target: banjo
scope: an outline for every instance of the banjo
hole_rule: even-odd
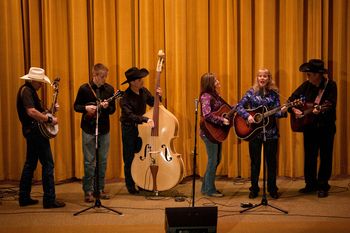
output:
[[[46,122],[41,122],[43,123],[39,123],[39,129],[42,135],[47,138],[49,139],[53,138],[57,135],[59,128],[58,129],[58,124],[53,125],[53,124]],[[49,117],[53,117],[55,114],[56,110],[55,106],[57,102],[58,92],[59,83],[60,79],[58,76],[53,82],[52,87],[53,85],[54,90],[53,97],[53,102],[51,108],[51,109],[44,113],[45,115]]]

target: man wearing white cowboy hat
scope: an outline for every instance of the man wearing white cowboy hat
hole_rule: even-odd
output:
[[[143,78],[149,74],[148,70],[144,68],[140,69],[136,67],[132,67],[125,72],[127,80],[122,83],[122,85],[128,83],[129,85],[120,101],[121,113],[120,119],[122,130],[123,156],[125,181],[127,189],[130,194],[136,194],[139,192],[135,187],[135,183],[131,174],[131,165],[134,157],[134,153],[137,153],[141,148],[141,143],[137,126],[138,124],[147,123],[152,127],[154,127],[154,121],[142,115],[146,113],[146,105],[153,106],[154,104],[154,98],[148,89],[143,86]],[[155,91],[161,96],[161,88],[159,88]]]
[[[38,203],[38,200],[32,199],[30,195],[33,175],[39,160],[42,165],[42,182],[44,194],[43,199],[43,208],[57,208],[65,206],[64,202],[56,200],[54,180],[54,163],[50,146],[49,139],[45,137],[41,134],[38,126],[38,122],[45,122],[53,124],[57,124],[57,118],[53,116],[51,117],[44,114],[43,115],[44,109],[41,104],[37,91],[41,88],[43,83],[51,84],[50,79],[45,75],[45,71],[41,68],[31,67],[28,74],[25,75],[19,78],[26,80],[25,84],[20,87],[17,96],[17,112],[22,125],[22,131],[25,138],[27,146],[26,154],[26,158],[21,177],[19,195],[19,205],[24,206],[33,205]]]
[[[290,116],[302,119],[305,123],[302,128],[304,139],[304,175],[306,186],[298,191],[301,193],[310,193],[318,191],[318,197],[321,198],[327,197],[330,186],[328,182],[331,176],[332,170],[333,146],[334,137],[336,130],[335,119],[336,121],[337,88],[336,83],[332,80],[325,77],[324,74],[328,72],[324,67],[324,62],[319,59],[312,59],[308,62],[304,63],[298,69],[307,75],[307,80],[304,82],[294,91],[289,99],[291,101],[301,97],[305,98],[306,105],[300,109],[294,107],[289,111],[293,111],[295,116]],[[317,173],[317,158],[319,153],[320,155],[320,165]],[[310,106],[310,114],[305,114],[306,106]]]

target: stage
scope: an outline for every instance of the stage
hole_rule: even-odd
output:
[[[132,233],[165,232],[165,208],[178,207],[192,207],[192,182],[191,178],[188,178],[174,188],[165,192],[161,192],[157,198],[152,193],[143,191],[138,195],[128,195],[123,181],[109,181],[106,186],[106,190],[111,196],[111,200],[101,200],[102,204],[123,213],[123,216],[102,208],[91,209],[77,216],[72,215],[77,212],[92,205],[84,202],[80,181],[58,184],[56,186],[57,198],[66,202],[66,207],[58,209],[42,209],[42,188],[40,184],[33,185],[32,197],[40,200],[38,205],[26,207],[19,207],[17,199],[18,184],[8,183],[1,183],[0,215],[1,233],[21,232],[25,233],[58,232],[62,233],[77,232],[89,233],[104,232],[128,232]],[[350,177],[333,179],[329,182],[332,187],[327,198],[318,199],[317,194],[301,195],[297,191],[304,186],[304,180],[279,177],[277,182],[281,196],[278,200],[273,200],[268,196],[268,203],[289,212],[285,214],[268,206],[261,206],[252,210],[242,213],[240,204],[244,202],[259,204],[262,199],[261,194],[255,199],[248,199],[250,181],[242,179],[230,179],[222,177],[217,179],[217,187],[225,196],[221,198],[207,197],[200,194],[201,179],[196,179],[196,186],[195,207],[202,207],[218,206],[217,232],[224,233],[250,233],[265,232],[271,233],[275,232],[342,233],[349,232],[350,226],[350,194],[349,189]],[[183,202],[174,200],[178,196],[186,198]]]

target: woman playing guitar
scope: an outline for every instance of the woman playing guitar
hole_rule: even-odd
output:
[[[262,144],[264,147],[264,157],[266,161],[268,170],[267,187],[271,197],[277,200],[278,196],[276,182],[276,157],[279,134],[275,118],[281,117],[285,117],[287,108],[282,106],[281,110],[268,119],[269,118],[263,119],[263,124],[268,122],[268,127],[264,127],[265,130],[257,132],[249,141],[249,150],[251,161],[251,184],[249,198],[253,198],[257,197],[260,189],[258,183],[260,171],[261,155]],[[280,104],[279,96],[271,74],[268,69],[260,69],[257,74],[255,83],[252,88],[250,88],[239,102],[236,108],[238,115],[245,119],[248,125],[253,127],[256,121],[252,115],[245,108],[261,108],[263,112],[267,109],[277,108]]]
[[[232,108],[220,97],[219,92],[220,84],[216,77],[216,75],[212,73],[205,73],[201,78],[201,91],[200,95],[201,113],[201,126],[200,135],[206,146],[207,153],[208,157],[208,162],[201,189],[202,194],[210,196],[221,197],[224,195],[216,189],[215,184],[215,179],[216,169],[219,164],[221,160],[222,142],[216,139],[215,134],[211,134],[209,127],[214,125],[217,129],[228,127],[228,131],[231,123],[231,119],[228,119],[221,115],[215,114],[221,107],[226,106],[229,111]]]

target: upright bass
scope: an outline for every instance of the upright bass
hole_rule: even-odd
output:
[[[140,151],[134,157],[131,168],[132,177],[136,185],[146,190],[153,191],[158,195],[158,191],[163,191],[168,190],[174,187],[183,179],[184,167],[181,155],[176,152],[173,143],[175,138],[178,137],[178,132],[179,124],[177,118],[160,103],[160,97],[158,93],[156,93],[153,107],[143,115],[146,116],[154,121],[154,128],[145,123],[138,126],[139,135],[142,140],[142,146]],[[164,54],[161,49],[158,53],[158,57],[156,79],[156,91],[160,84],[160,76],[164,60]]]

